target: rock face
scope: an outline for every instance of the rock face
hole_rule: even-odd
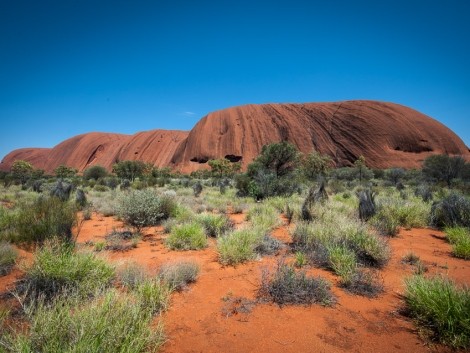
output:
[[[337,166],[349,166],[361,155],[365,155],[367,166],[377,168],[400,167],[410,168],[419,167],[428,155],[445,153],[469,156],[468,149],[459,137],[439,122],[412,109],[396,104],[371,101],[347,101],[335,103],[281,104],[248,105],[230,108],[212,113],[201,119],[191,131],[186,141],[180,145],[172,160],[173,164],[188,172],[197,168],[194,164],[203,163],[209,159],[223,157],[234,160],[241,160],[244,167],[258,155],[263,145],[284,140],[290,141],[306,154],[314,150],[331,156]]]
[[[263,145],[286,140],[296,145],[301,152],[308,153],[314,150],[331,156],[337,166],[349,166],[361,155],[365,156],[367,165],[373,168],[401,167],[408,168],[417,168],[428,155],[439,154],[462,155],[469,160],[470,154],[468,149],[460,138],[441,123],[412,109],[397,104],[372,101],[347,101],[334,103],[278,104],[246,105],[213,112],[201,119],[189,133],[184,131],[153,130],[130,135],[103,133],[88,133],[71,138],[50,149],[19,149],[8,154],[0,164],[0,169],[8,170],[14,161],[20,159],[29,161],[36,167],[51,172],[58,166],[62,164],[76,168],[81,171],[92,165],[101,165],[110,170],[115,162],[122,160],[141,160],[161,167],[168,166],[185,173],[209,167],[206,161],[217,158],[226,158],[233,162],[241,162],[244,168],[259,154]]]

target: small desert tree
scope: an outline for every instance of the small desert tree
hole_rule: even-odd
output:
[[[31,178],[32,175],[34,170],[33,166],[29,162],[22,160],[17,160],[15,161],[14,161],[11,167],[11,173],[14,179],[18,180],[23,186],[27,181],[27,180]]]
[[[231,162],[227,159],[223,158],[219,159],[213,159],[208,161],[208,164],[211,168],[211,172],[213,176],[221,178],[224,177],[232,176],[236,173],[240,171],[241,167],[241,164],[237,162],[235,163]]]
[[[91,180],[92,179],[97,180],[106,176],[107,176],[107,172],[105,168],[104,167],[99,165],[95,165],[88,168],[83,172],[83,178],[87,180]]]
[[[54,174],[59,178],[66,178],[73,177],[77,174],[77,170],[74,168],[68,167],[64,165],[60,165],[54,170]]]
[[[354,167],[356,168],[359,178],[359,180],[362,184],[362,182],[365,170],[367,169],[365,156],[361,155],[354,163]]]
[[[466,164],[464,159],[460,156],[451,157],[447,155],[435,155],[427,157],[424,161],[422,172],[428,179],[445,182],[450,187],[453,179],[460,177],[465,169]]]
[[[314,151],[305,156],[302,160],[302,169],[304,174],[307,179],[312,180],[316,180],[319,176],[323,176],[328,173],[331,169],[333,161],[330,156],[326,155],[322,155],[321,153]]]
[[[285,141],[263,146],[261,153],[253,162],[248,165],[247,173],[236,178],[236,185],[239,195],[249,195],[258,198],[262,198],[279,195],[291,195],[296,189],[295,171],[299,164],[299,152],[294,145]]]
[[[127,160],[125,161],[121,161],[113,165],[113,171],[121,180],[126,179],[133,181],[137,178],[141,178],[144,174],[148,168],[148,167],[144,162],[140,161],[135,161]]]

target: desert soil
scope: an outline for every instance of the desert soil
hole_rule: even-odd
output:
[[[393,255],[389,263],[381,272],[386,291],[377,298],[370,299],[349,294],[337,286],[338,278],[330,272],[316,268],[308,268],[307,273],[326,277],[332,284],[332,289],[338,300],[334,307],[312,306],[279,306],[275,304],[255,302],[263,268],[273,269],[280,258],[287,256],[286,261],[292,261],[292,256],[285,251],[275,256],[267,256],[235,267],[219,265],[215,242],[212,238],[208,249],[197,251],[170,251],[162,244],[166,236],[161,226],[144,229],[144,236],[136,248],[125,252],[102,252],[110,261],[119,262],[130,260],[141,264],[155,274],[162,264],[183,259],[191,259],[200,264],[201,270],[198,280],[181,292],[173,294],[169,310],[162,315],[167,341],[162,349],[162,353],[183,352],[321,352],[329,353],[338,352],[378,353],[397,352],[451,352],[447,348],[426,341],[409,318],[402,315],[404,278],[412,275],[415,267],[402,263],[402,256],[411,251],[418,255],[432,274],[440,273],[448,276],[460,284],[470,285],[470,262],[454,258],[443,233],[432,229],[401,230],[398,236],[389,240]],[[122,228],[122,223],[113,218],[94,214],[92,219],[84,222],[77,238],[79,244],[86,247],[86,241],[97,242],[104,241],[104,237],[115,228]],[[16,268],[11,274],[0,278],[0,293],[6,293],[23,273]],[[290,242],[289,226],[284,225],[274,231],[273,235],[286,244]],[[230,215],[237,227],[244,226],[245,215]],[[21,250],[21,256],[28,261],[32,258],[30,253]]]

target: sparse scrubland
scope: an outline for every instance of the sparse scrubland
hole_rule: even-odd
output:
[[[256,273],[256,298],[250,301],[250,307],[271,302],[284,306],[319,304],[335,311],[344,296],[382,297],[392,290],[404,292],[402,302],[408,314],[428,338],[452,347],[465,349],[470,347],[470,302],[468,288],[443,275],[435,276],[437,266],[423,260],[415,248],[398,255],[393,253],[391,242],[400,242],[404,230],[429,227],[443,230],[452,256],[463,263],[470,259],[470,202],[468,197],[469,181],[465,174],[442,175],[436,172],[435,161],[427,162],[424,171],[407,171],[397,168],[381,171],[367,169],[365,159],[359,158],[353,167],[332,169],[330,159],[318,154],[303,156],[289,144],[281,143],[266,147],[245,173],[234,174],[238,169],[227,163],[212,163],[214,169],[185,176],[128,162],[116,166],[113,176],[99,168],[88,170],[82,178],[64,167],[57,171],[62,179],[42,175],[38,180],[20,181],[4,177],[4,185],[0,190],[0,277],[8,279],[10,296],[15,303],[12,310],[4,309],[0,298],[0,352],[140,352],[157,351],[165,341],[163,313],[170,307],[173,291],[191,291],[191,286],[210,271],[229,271],[230,276],[247,268]],[[382,274],[389,266],[402,266],[404,279],[399,289],[386,287]],[[142,266],[140,257],[131,255],[142,247],[148,249],[150,262]],[[103,229],[98,227],[105,217],[112,217],[112,227]],[[80,233],[87,221],[92,225],[85,241]],[[203,253],[210,257],[210,266],[194,259]],[[18,251],[25,251],[31,257],[24,262]],[[124,263],[117,261],[120,257],[133,259]],[[18,279],[13,279],[11,272],[14,268]],[[171,261],[160,260],[164,253]]]

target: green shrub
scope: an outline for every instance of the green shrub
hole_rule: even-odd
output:
[[[233,222],[225,215],[203,213],[197,216],[197,221],[202,224],[208,237],[217,237],[222,235],[233,228]]]
[[[156,352],[164,341],[162,326],[151,327],[152,313],[148,308],[136,301],[131,294],[120,294],[116,291],[112,290],[103,295],[85,303],[80,299],[60,297],[52,306],[39,302],[36,308],[31,306],[27,312],[30,325],[26,332],[15,332],[3,333],[0,339],[6,352],[59,352],[63,353],[82,352],[98,353],[105,352]]]
[[[297,251],[295,254],[295,261],[294,263],[295,267],[301,268],[307,265],[308,261],[307,256],[301,251]]]
[[[98,258],[91,253],[75,252],[72,246],[59,244],[55,244],[44,246],[37,251],[33,262],[31,266],[25,269],[26,274],[24,278],[20,283],[18,287],[20,294],[24,295],[27,301],[43,298],[48,301],[58,295],[73,292],[83,296],[88,296],[109,285],[114,276],[114,269],[103,260]]]
[[[246,229],[241,229],[225,235],[219,238],[218,241],[217,246],[219,254],[219,261],[225,265],[233,265],[253,259],[256,255],[255,249],[260,243],[264,234],[257,229],[254,228]]]
[[[118,212],[119,215],[124,222],[136,228],[139,233],[143,227],[157,225],[163,220],[172,216],[176,208],[176,204],[173,198],[159,196],[151,190],[136,190],[122,196],[119,201]]]
[[[460,227],[453,227],[451,228],[446,228],[445,231],[448,239],[453,248],[453,253],[455,257],[462,258],[466,260],[470,260],[470,232],[468,228]]]
[[[31,244],[35,243],[40,244],[44,243],[46,240],[58,237],[61,240],[72,241],[72,228],[77,223],[76,208],[72,203],[64,202],[54,197],[40,197],[31,203],[21,203],[17,211],[12,220],[12,224],[10,230],[6,233],[8,239],[15,243],[22,243]]]
[[[200,269],[199,265],[192,261],[180,261],[178,262],[166,264],[161,267],[159,277],[173,290],[181,290],[190,283],[195,282],[198,276]]]
[[[17,250],[10,244],[6,242],[2,241],[0,241],[0,276],[6,275],[10,272],[14,265],[18,254]]]
[[[281,305],[286,304],[312,304],[316,303],[327,306],[335,304],[335,296],[331,293],[329,283],[324,279],[320,277],[309,277],[302,271],[298,272],[292,267],[280,262],[277,267],[276,271],[272,276],[268,271],[264,271],[259,292],[259,296],[263,298],[269,298],[274,302]]]
[[[207,245],[207,238],[202,227],[199,223],[193,222],[179,225],[172,227],[170,235],[166,238],[166,244],[170,249],[177,250],[195,250],[205,248]]]
[[[405,299],[410,315],[417,320],[419,325],[431,330],[435,339],[438,341],[456,348],[466,348],[470,347],[470,290],[466,287],[460,289],[451,280],[441,277],[426,278],[422,276],[415,276],[406,280]]]

